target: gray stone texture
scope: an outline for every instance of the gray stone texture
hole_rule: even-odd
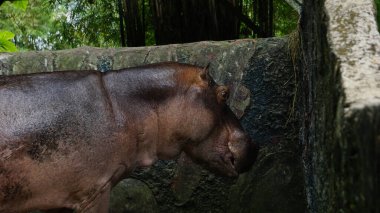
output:
[[[304,9],[300,23],[301,47],[298,70],[301,80],[297,85],[303,92],[299,97],[298,102],[301,125],[301,139],[304,149],[303,157],[304,161],[306,188],[308,203],[308,211],[313,212],[379,212],[379,168],[380,102],[380,37],[376,26],[374,2],[370,0],[347,0],[343,1],[327,0],[309,0],[304,2]]]

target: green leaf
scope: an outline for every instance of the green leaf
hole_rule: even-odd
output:
[[[2,39],[0,39],[0,52],[13,52],[17,51],[17,46],[16,48],[15,44],[10,41]]]
[[[28,0],[10,0],[8,1],[12,3],[14,7],[21,9],[25,11],[28,5]]]
[[[11,32],[2,30],[0,30],[0,52],[13,52],[17,51],[17,48],[13,42],[11,41],[10,40],[14,38],[15,35]]]
[[[0,30],[0,40],[10,40],[14,38],[15,34],[11,32],[2,30]]]

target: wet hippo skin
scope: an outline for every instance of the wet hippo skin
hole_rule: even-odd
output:
[[[0,213],[26,212],[33,210],[49,210],[56,212],[65,212],[69,211],[101,213],[108,212],[109,195],[112,187],[138,167],[150,166],[159,159],[173,159],[183,153],[193,161],[219,174],[227,176],[235,176],[247,170],[253,163],[257,154],[257,147],[243,131],[237,119],[225,104],[228,94],[228,87],[216,85],[208,76],[206,68],[176,63],[161,63],[152,65],[107,72],[85,71],[79,72],[71,71],[0,77]]]

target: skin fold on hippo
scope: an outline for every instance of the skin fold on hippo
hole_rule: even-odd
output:
[[[63,212],[75,210],[79,213],[107,213],[111,188],[137,168],[149,166],[159,159],[174,159],[183,153],[194,161],[219,174],[227,176],[235,176],[247,170],[254,162],[257,155],[257,147],[244,132],[237,119],[226,105],[229,87],[216,85],[207,75],[207,70],[197,66],[175,63],[162,63],[108,72],[85,71],[79,72],[71,71],[0,77],[0,213],[28,212],[32,210],[48,210],[52,212]]]

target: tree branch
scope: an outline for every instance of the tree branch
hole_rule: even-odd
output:
[[[292,8],[298,12],[298,14],[300,14],[302,9],[303,0],[285,0]]]
[[[238,9],[240,8],[235,7],[232,3],[227,0],[219,0],[221,4],[222,2],[226,7],[230,8],[235,15],[249,28],[252,29],[255,34],[258,32],[258,26],[254,24],[254,22],[247,16],[243,14],[242,14],[241,10]]]

